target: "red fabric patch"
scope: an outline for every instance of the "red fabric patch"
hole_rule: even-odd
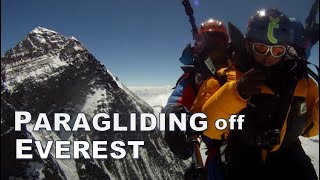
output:
[[[187,87],[185,87],[183,93],[182,91],[182,96],[180,96],[178,102],[183,105],[189,110],[190,110],[196,98],[196,96],[194,92],[194,90],[191,85],[187,85]]]

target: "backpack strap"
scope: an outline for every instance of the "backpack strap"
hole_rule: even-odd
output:
[[[283,139],[281,141],[281,128],[282,130],[284,124],[287,119],[291,109],[291,105],[293,100],[294,94],[295,89],[298,83],[300,78],[294,76],[290,78],[289,79],[286,88],[280,93],[279,102],[277,105],[278,109],[278,113],[276,116],[276,122],[274,128],[274,132],[270,132],[274,135],[276,142],[277,140],[276,145],[266,148],[269,151],[276,151],[280,148],[281,142],[284,138],[285,135],[283,135]]]
[[[191,72],[189,76],[188,81],[190,84],[195,94],[196,97],[199,91],[198,84],[196,81],[196,74],[195,72]]]

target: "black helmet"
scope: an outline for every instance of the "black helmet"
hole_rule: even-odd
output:
[[[250,19],[247,26],[247,30],[246,37],[249,41],[253,42],[257,42],[271,45],[278,44],[290,44],[291,41],[292,43],[292,37],[290,29],[291,25],[290,19],[285,15],[283,13],[276,9],[272,9],[266,10],[263,9],[259,11],[258,10],[257,14],[250,18]]]

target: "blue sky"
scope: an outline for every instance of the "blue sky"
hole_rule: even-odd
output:
[[[28,33],[36,27],[41,26],[56,31],[62,35],[75,37],[84,44],[89,51],[126,85],[133,86],[155,86],[168,85],[173,86],[181,74],[179,58],[185,45],[192,41],[191,28],[187,17],[181,4],[182,0],[66,0],[1,0],[1,57],[10,48],[14,47]],[[303,22],[307,16],[314,0],[295,1],[289,0],[228,0],[224,1],[212,0],[189,0],[193,5],[197,24],[212,17],[226,21],[230,21],[236,25],[244,32],[249,17],[258,10],[264,8],[276,7],[285,13],[290,17],[294,17]],[[319,65],[319,43],[313,49],[310,61]]]

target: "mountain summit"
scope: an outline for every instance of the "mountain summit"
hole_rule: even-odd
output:
[[[120,126],[129,126],[130,122],[129,113],[135,112],[138,118],[140,113],[153,113],[153,109],[146,103],[129,90],[74,37],[65,37],[54,31],[42,27],[38,27],[33,30],[16,46],[9,50],[1,59],[1,173],[1,179],[15,178],[50,179],[181,179],[187,164],[176,158],[167,147],[163,140],[161,132],[156,130],[149,132],[118,132],[110,131],[100,132],[93,129],[89,132],[82,131],[72,132],[59,131],[59,132],[41,130],[37,132],[32,131],[36,119],[32,119],[32,123],[25,126],[21,132],[14,131],[14,111],[29,111],[35,118],[41,113],[48,114],[50,125],[54,126],[53,113],[67,113],[71,115],[70,125],[74,122],[77,114],[83,111],[90,120],[96,113],[105,113],[112,114],[116,112],[120,113]],[[40,141],[45,144],[50,140],[57,141],[61,140],[80,141],[86,141],[90,143],[95,140],[104,140],[110,142],[117,140],[125,142],[132,140],[144,141],[145,145],[140,148],[139,159],[134,159],[132,153],[128,153],[122,160],[110,159],[86,159],[82,157],[70,160],[56,159],[51,151],[48,159],[41,159],[37,151],[33,150],[34,160],[18,160],[15,156],[16,146],[15,141],[20,138],[26,138]],[[132,152],[132,145],[125,148],[127,152]],[[137,127],[139,127],[139,119],[137,119]]]

